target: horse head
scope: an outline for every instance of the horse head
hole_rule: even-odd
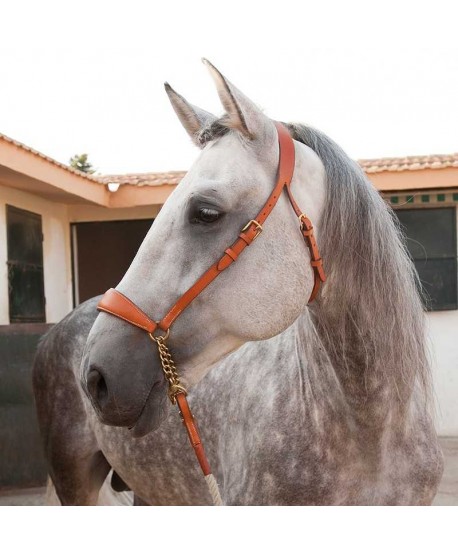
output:
[[[247,223],[255,217],[269,196],[275,183],[279,158],[279,146],[275,123],[265,115],[212,65],[205,60],[226,113],[219,118],[189,103],[166,83],[165,88],[176,114],[192,140],[201,150],[199,157],[165,203],[144,240],[133,262],[116,289],[126,296],[154,321],[160,321],[171,307],[225,251]],[[266,340],[282,332],[291,325],[305,308],[314,284],[309,252],[298,229],[299,223],[286,196],[282,194],[258,237],[238,259],[200,294],[173,323],[168,341],[183,384],[187,387],[197,384],[216,363],[248,341]],[[102,422],[110,425],[130,427],[136,436],[141,436],[158,427],[165,416],[167,403],[167,386],[156,349],[144,331],[106,313],[100,313],[89,335],[82,363],[82,385]],[[294,141],[296,160],[291,190],[299,205],[304,207],[318,234],[326,195],[326,181],[324,168],[318,156],[304,144]]]

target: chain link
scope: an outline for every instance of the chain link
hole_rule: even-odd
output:
[[[187,394],[186,389],[181,385],[177,370],[169,349],[165,343],[167,336],[155,336],[150,333],[150,337],[157,345],[161,363],[164,374],[169,384],[168,395],[173,405],[176,403],[176,394],[182,393]]]

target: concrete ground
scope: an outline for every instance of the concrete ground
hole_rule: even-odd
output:
[[[445,462],[444,473],[439,488],[438,492],[434,500],[433,505],[444,506],[458,506],[458,437],[441,437],[440,442],[445,458]]]
[[[445,456],[445,465],[444,474],[436,497],[434,501],[433,505],[444,506],[458,506],[458,437],[444,437],[439,440]],[[0,491],[0,506],[39,506],[44,504],[45,494],[45,488],[38,488],[36,489],[26,489],[4,492]]]

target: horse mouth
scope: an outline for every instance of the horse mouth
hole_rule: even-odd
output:
[[[167,394],[167,388],[165,380],[153,384],[143,407],[137,420],[133,426],[129,428],[133,437],[136,438],[140,438],[145,436],[158,428],[166,417],[168,397]]]

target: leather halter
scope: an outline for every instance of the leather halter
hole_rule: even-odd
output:
[[[309,302],[315,298],[319,290],[320,284],[325,282],[326,278],[318,248],[314,236],[312,223],[295,202],[290,187],[295,165],[295,148],[294,143],[287,129],[281,124],[276,121],[279,145],[279,160],[277,180],[274,188],[261,210],[254,219],[250,220],[240,233],[236,241],[226,249],[222,257],[209,268],[177,301],[160,321],[156,322],[149,318],[145,313],[123,294],[114,289],[108,290],[99,302],[97,309],[113,315],[149,333],[152,339],[163,344],[168,337],[171,326],[178,317],[201,292],[219,275],[238,259],[243,250],[253,242],[262,231],[262,226],[274,208],[284,189],[299,220],[300,230],[310,253],[311,263],[314,274],[314,285]],[[207,476],[211,473],[195,423],[186,399],[186,394],[182,388],[173,394],[172,401],[177,402],[190,439],[204,474]],[[167,334],[157,337],[153,334],[159,328]]]

